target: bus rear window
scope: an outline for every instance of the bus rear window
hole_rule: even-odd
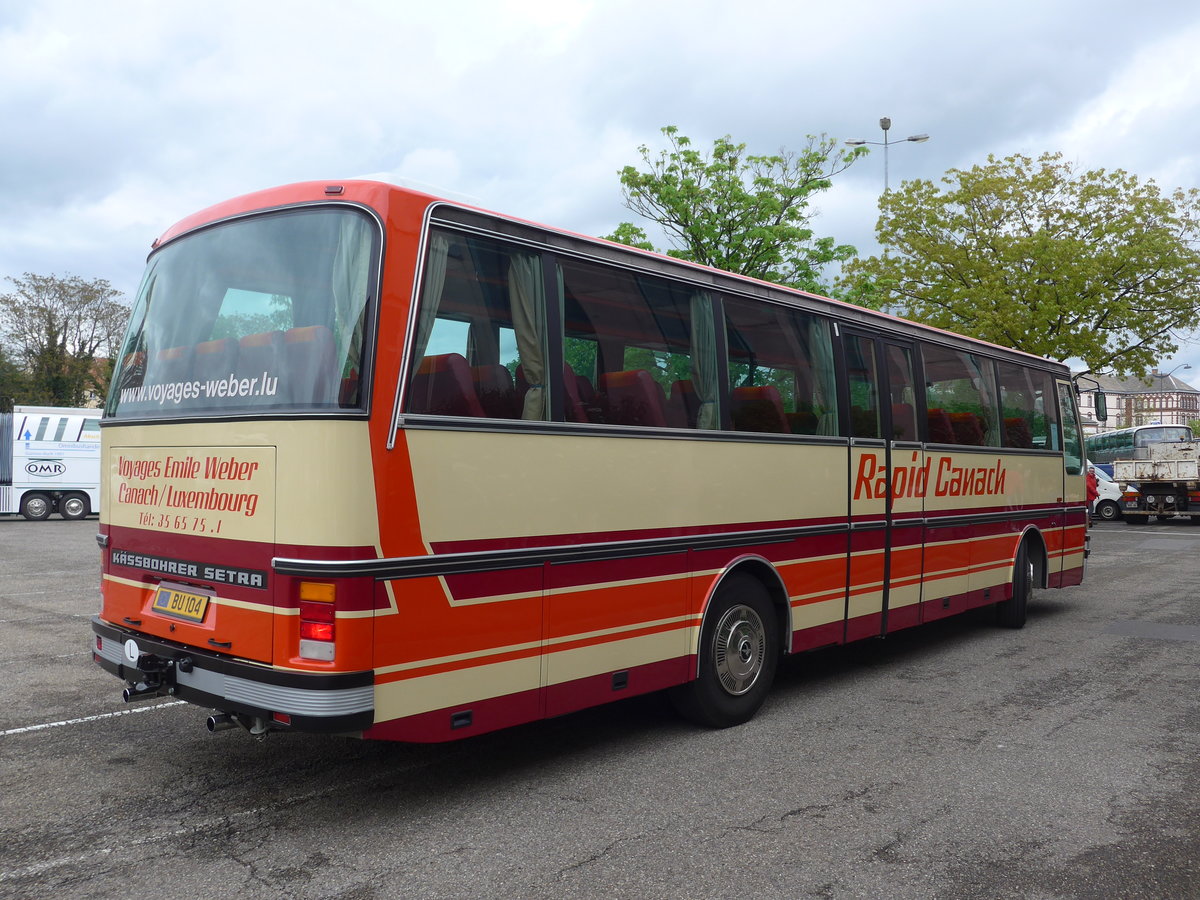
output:
[[[151,257],[118,360],[106,412],[115,417],[164,417],[259,412],[361,409],[363,402],[362,376],[367,340],[367,319],[378,255],[377,227],[367,215],[344,207],[280,212],[228,222],[173,241]]]

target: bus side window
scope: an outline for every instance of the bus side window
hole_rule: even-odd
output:
[[[565,420],[640,427],[707,429],[719,427],[716,347],[712,295],[690,286],[580,261],[564,261],[559,265],[563,330],[564,379],[563,400]]]
[[[994,383],[991,364],[972,354],[927,344],[922,347],[926,384],[926,395],[931,441],[969,446],[1001,446],[998,415],[993,401]]]
[[[731,297],[724,300],[732,423],[734,431],[818,435],[835,435],[839,431],[831,334],[827,321],[798,310]]]
[[[1050,436],[1055,421],[1052,382],[1047,373],[1001,361],[997,366],[998,372],[1004,443],[1007,447],[1022,449],[1045,448],[1051,446]]]
[[[540,255],[498,241],[434,230],[430,236],[416,336],[416,355],[412,363],[406,411],[440,415],[541,420],[548,418],[548,379],[546,373],[546,297]]]

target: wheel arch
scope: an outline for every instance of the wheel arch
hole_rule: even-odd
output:
[[[1049,568],[1049,559],[1047,546],[1044,537],[1036,526],[1030,525],[1024,528],[1018,540],[1014,545],[1012,558],[1010,562],[1010,574],[1013,570],[1020,548],[1023,544],[1027,546],[1030,554],[1029,558],[1033,565],[1034,571],[1034,586],[1040,589],[1048,588]],[[1009,587],[1011,591],[1012,584],[1010,580]]]
[[[753,578],[763,587],[776,614],[780,629],[781,655],[790,652],[792,632],[792,612],[787,591],[780,575],[774,565],[760,555],[746,554],[730,561],[716,576],[709,585],[703,601],[701,619],[693,634],[690,651],[696,658],[696,674],[699,675],[700,657],[699,649],[701,637],[708,622],[713,602],[728,579],[735,574],[743,574]]]

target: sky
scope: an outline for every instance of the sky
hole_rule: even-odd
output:
[[[804,146],[808,134],[881,141],[880,117],[891,118],[890,140],[926,132],[931,140],[889,149],[889,180],[928,179],[1014,153],[1058,151],[1082,169],[1124,169],[1167,190],[1200,186],[1200,9],[1194,0],[1129,2],[1048,0],[816,3],[805,0],[462,0],[437,4],[404,0],[142,2],[138,0],[0,0],[0,279],[29,273],[106,279],[132,302],[151,242],[179,218],[232,196],[294,181],[379,177],[580,233],[602,235],[636,216],[623,207],[617,171],[640,162],[639,146],[664,149],[661,127],[674,124],[702,148],[726,133],[758,154]],[[884,154],[877,148],[813,201],[816,231],[872,255],[878,198],[884,187]],[[1191,340],[1161,368],[1200,385],[1200,342]]]

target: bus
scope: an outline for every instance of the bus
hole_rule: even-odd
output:
[[[1086,436],[1085,441],[1088,462],[1101,467],[1111,476],[1113,463],[1118,460],[1149,459],[1149,448],[1152,443],[1190,441],[1194,439],[1191,429],[1185,425],[1155,425],[1143,425],[1098,433]]]
[[[663,689],[687,717],[711,727],[736,726],[759,710],[783,655],[880,636],[980,607],[993,607],[1000,626],[1022,627],[1032,591],[1082,582],[1088,530],[1081,434],[1069,370],[1060,364],[806,293],[551,228],[380,182],[300,183],[232,199],[180,221],[154,242],[117,364],[102,426],[101,611],[92,621],[95,663],[125,682],[126,701],[169,695],[211,710],[209,729],[324,732],[411,742],[445,742]]]
[[[29,406],[14,406],[11,413],[0,413],[0,514],[19,514],[28,520],[45,520],[55,513],[66,519],[82,519],[99,510],[100,454],[100,409]]]

